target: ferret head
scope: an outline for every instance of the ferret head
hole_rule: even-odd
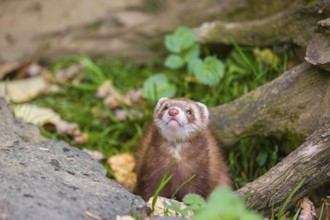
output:
[[[154,123],[159,129],[163,137],[170,141],[170,142],[183,141],[187,140],[200,132],[203,132],[208,125],[209,112],[207,108],[204,104],[187,99],[180,98],[172,99],[164,98],[160,98],[155,108],[154,115]]]

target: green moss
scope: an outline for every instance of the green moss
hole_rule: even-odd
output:
[[[285,134],[283,139],[284,143],[282,147],[282,148],[287,154],[291,152],[297,148],[303,143],[304,143],[306,138],[305,136],[301,134],[294,133],[291,131],[286,129]]]

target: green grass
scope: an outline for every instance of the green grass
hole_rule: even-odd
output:
[[[94,61],[86,57],[76,57],[56,63],[53,67],[53,72],[76,63],[82,63],[86,68],[78,74],[82,79],[81,84],[75,84],[69,81],[62,83],[60,93],[55,95],[40,97],[34,103],[43,106],[49,107],[60,114],[64,120],[78,123],[82,131],[87,133],[89,137],[88,142],[76,146],[101,151],[108,157],[114,154],[128,151],[134,153],[137,141],[151,118],[155,102],[148,101],[146,106],[133,106],[133,108],[144,113],[143,117],[123,121],[119,121],[111,110],[104,106],[103,101],[95,96],[96,90],[105,80],[111,80],[117,89],[124,93],[131,89],[141,88],[145,79],[155,73],[161,72],[167,75],[170,81],[177,86],[177,97],[185,97],[201,101],[210,107],[229,102],[275,78],[286,68],[287,57],[290,51],[284,50],[280,63],[276,66],[268,66],[257,61],[252,54],[252,48],[241,48],[236,45],[223,62],[225,66],[225,74],[218,86],[212,87],[195,82],[185,80],[187,74],[181,70],[169,70],[159,66],[140,66],[106,58]],[[236,185],[240,186],[247,182],[252,180],[266,171],[277,162],[279,158],[276,140],[272,139],[260,138],[243,140],[228,152],[229,164]],[[70,142],[69,137],[49,133],[43,129],[43,134],[49,137],[63,139]],[[257,160],[250,159],[259,157],[259,165]]]
[[[105,59],[91,65],[97,66],[98,69],[92,68],[88,68],[79,74],[83,79],[82,83],[78,86],[70,82],[66,82],[60,86],[60,92],[54,95],[41,97],[33,101],[36,104],[48,107],[59,113],[63,119],[72,122],[78,123],[82,131],[88,133],[89,141],[85,144],[76,145],[81,148],[85,147],[89,149],[98,150],[104,153],[107,157],[120,152],[129,151],[133,152],[135,145],[142,133],[147,120],[149,120],[150,114],[142,118],[135,118],[124,121],[118,120],[112,111],[103,104],[103,100],[96,97],[96,89],[101,85],[104,80],[108,79],[112,80],[115,86],[124,92],[133,88],[138,88],[142,86],[144,73],[151,74],[148,68],[142,69],[135,66],[126,65],[121,62]],[[53,65],[55,70],[77,62],[77,58]],[[48,137],[63,139],[70,142],[69,137],[47,132],[43,129],[43,134]],[[134,106],[137,110],[146,111],[139,106]],[[96,74],[98,79],[92,79]]]
[[[144,129],[150,121],[155,103],[146,99],[146,105],[136,105],[131,108],[143,112],[143,117],[130,119],[123,121],[118,120],[112,110],[105,106],[102,99],[96,97],[96,89],[106,80],[111,80],[116,88],[124,93],[132,89],[142,88],[145,80],[150,76],[156,73],[164,73],[177,89],[176,97],[185,97],[200,101],[210,107],[229,102],[258,87],[270,81],[280,75],[287,67],[288,59],[294,59],[289,47],[277,47],[271,48],[273,52],[279,55],[281,61],[276,65],[267,65],[258,61],[253,55],[253,48],[247,47],[240,47],[235,44],[233,48],[223,61],[225,68],[225,74],[217,86],[212,87],[193,81],[185,80],[188,75],[184,70],[168,70],[160,65],[140,66],[108,58],[97,60],[92,60],[86,56],[73,58],[55,63],[52,68],[54,73],[58,70],[69,66],[75,63],[82,63],[86,68],[78,74],[82,80],[80,84],[75,84],[70,81],[60,84],[60,93],[37,98],[33,103],[42,106],[48,107],[59,113],[64,120],[77,123],[83,132],[87,133],[89,138],[85,144],[76,144],[77,147],[100,151],[107,157],[123,152],[130,152],[134,154],[137,143],[142,134]],[[242,140],[234,146],[225,150],[227,161],[235,186],[239,187],[265,173],[284,157],[279,150],[280,140],[274,137],[254,137]],[[42,128],[42,134],[51,138],[61,139],[70,142],[70,137],[49,132]],[[111,177],[111,171],[105,165]],[[164,182],[169,181],[165,178]]]
[[[145,106],[139,105],[131,107],[145,114],[142,118],[135,118],[123,121],[118,120],[112,111],[103,104],[103,100],[96,97],[96,89],[106,80],[111,80],[116,88],[124,93],[132,89],[142,88],[145,80],[154,73],[164,73],[177,88],[177,97],[185,97],[200,101],[210,107],[229,102],[279,76],[286,68],[288,57],[292,58],[291,51],[285,47],[275,47],[271,49],[280,56],[279,64],[270,66],[257,61],[252,52],[253,48],[235,46],[223,62],[225,66],[225,74],[217,86],[212,87],[193,81],[186,80],[187,73],[182,70],[168,70],[161,66],[140,66],[106,58],[94,61],[84,56],[61,61],[52,66],[53,72],[76,63],[82,63],[86,68],[78,74],[83,79],[79,85],[68,81],[60,85],[60,93],[54,95],[42,96],[32,102],[38,105],[49,107],[61,115],[63,119],[72,122],[78,123],[82,131],[88,134],[89,139],[87,143],[75,145],[78,147],[101,151],[106,157],[123,152],[129,152],[134,153],[138,140],[142,134],[144,129],[150,121],[155,103],[147,100]],[[241,141],[226,152],[228,163],[235,185],[239,187],[263,174],[281,159],[277,138],[254,137]],[[52,133],[43,129],[42,133],[46,136],[71,142],[70,137]]]

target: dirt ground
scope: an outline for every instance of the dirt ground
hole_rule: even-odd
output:
[[[111,17],[111,14],[115,13],[128,7],[133,7],[141,4],[141,0],[97,0],[95,1],[85,0],[0,0],[0,64],[6,62],[14,61],[31,56],[49,45],[51,43],[47,39],[47,35],[65,35],[70,29],[88,24],[92,24],[102,18],[107,17]]]

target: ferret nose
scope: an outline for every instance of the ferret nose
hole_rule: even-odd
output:
[[[179,111],[175,108],[170,108],[168,112],[168,113],[170,116],[174,116],[178,115]]]

